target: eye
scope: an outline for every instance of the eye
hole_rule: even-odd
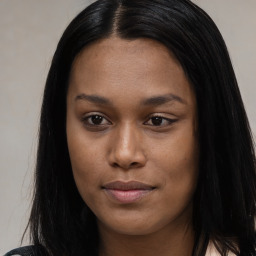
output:
[[[82,120],[83,123],[88,126],[96,126],[107,125],[112,124],[103,116],[98,114],[94,114],[92,115],[91,113],[91,115],[83,117]]]
[[[172,119],[160,116],[154,116],[152,117],[146,122],[144,124],[152,126],[166,126],[170,125],[176,121],[175,119]]]

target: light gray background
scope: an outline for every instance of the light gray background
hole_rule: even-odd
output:
[[[73,17],[89,3],[94,1],[74,0],[0,0],[0,130],[0,237],[0,255],[9,250],[18,246],[29,215],[33,173],[37,140],[37,132],[39,117],[39,113],[44,83],[57,42],[63,31]],[[193,0],[200,6],[207,11],[219,27],[227,44],[234,66],[253,132],[256,135],[256,116],[255,112],[256,76],[256,0]]]

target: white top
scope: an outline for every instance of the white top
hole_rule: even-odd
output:
[[[205,256],[221,256],[220,254],[212,243],[210,243],[207,249],[206,254]],[[234,256],[236,255],[231,252],[229,252],[228,256]]]

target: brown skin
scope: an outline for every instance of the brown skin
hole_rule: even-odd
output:
[[[195,95],[180,65],[170,52],[161,43],[148,39],[125,40],[115,37],[111,37],[92,44],[84,49],[75,60],[72,68],[67,99],[67,137],[73,173],[80,195],[96,216],[100,234],[100,255],[109,256],[153,255],[166,256],[191,256],[194,240],[192,221],[192,203],[197,181],[198,161],[197,115]],[[137,181],[145,183],[155,188],[144,197],[132,203],[126,204],[118,203],[107,195],[101,186],[112,181]],[[83,95],[95,95],[106,98],[110,103],[93,101]],[[170,95],[167,100],[159,98],[145,104],[145,99],[153,97]],[[100,122],[95,122],[95,115],[101,116]],[[155,116],[160,116],[157,124]]]

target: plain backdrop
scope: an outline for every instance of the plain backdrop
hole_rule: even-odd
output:
[[[92,1],[78,0],[0,0],[0,138],[0,255],[9,250],[20,245],[20,240],[28,219],[33,183],[33,177],[40,106],[45,80],[56,45],[63,31],[74,16]],[[249,118],[253,133],[256,134],[256,84],[256,0],[193,0],[200,6],[213,18],[220,30],[227,44],[238,80],[242,95]],[[25,244],[29,242],[25,238]]]

